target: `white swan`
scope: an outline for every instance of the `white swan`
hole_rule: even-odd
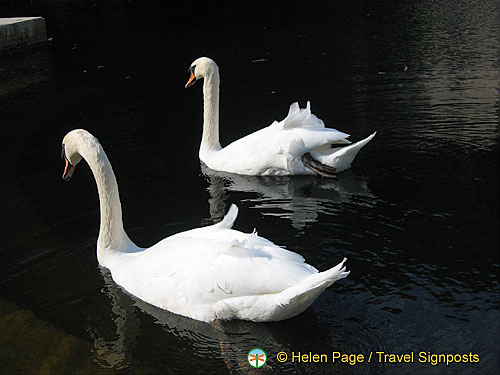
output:
[[[195,60],[189,68],[190,76],[185,88],[194,84],[197,80],[204,78],[203,90],[204,100],[204,119],[202,139],[199,152],[200,158],[210,169],[244,175],[312,175],[316,174],[327,177],[335,177],[335,173],[349,168],[357,153],[375,136],[376,132],[364,139],[354,144],[347,140],[348,134],[324,126],[324,122],[311,113],[309,101],[305,109],[300,109],[298,103],[291,104],[287,117],[279,122],[275,121],[271,125],[246,136],[222,148],[219,142],[219,69],[214,61],[206,57],[202,57]],[[345,147],[333,147],[341,144]]]
[[[282,248],[255,233],[247,234],[231,229],[239,211],[234,204],[222,221],[214,225],[195,229],[173,235],[146,249],[137,247],[128,237],[123,227],[121,206],[116,178],[106,154],[97,139],[85,130],[78,129],[70,132],[64,137],[62,154],[65,164],[63,179],[69,181],[76,165],[84,158],[94,174],[98,189],[101,215],[100,231],[97,243],[97,256],[99,264],[110,270],[114,281],[135,296],[153,305],[180,315],[207,322],[217,319],[239,319],[253,321],[277,321],[292,317],[302,312],[330,285],[349,274],[343,265],[346,259],[333,268],[323,272],[305,263],[302,256]]]

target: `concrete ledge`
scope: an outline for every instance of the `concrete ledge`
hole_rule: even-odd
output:
[[[20,17],[16,18],[0,18],[0,54],[11,53],[20,50],[26,49],[35,46],[45,44],[47,41],[46,27],[44,18],[40,17]]]

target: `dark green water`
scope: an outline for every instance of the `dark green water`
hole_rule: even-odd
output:
[[[499,371],[499,108],[500,4],[496,0],[382,1],[255,3],[234,8],[231,2],[167,5],[159,1],[113,1],[42,1],[23,4],[0,3],[0,16],[44,15],[53,44],[48,48],[0,58],[0,373],[135,373],[139,374],[252,372],[245,358],[251,348],[260,347],[269,354],[264,373],[443,374],[493,374]],[[269,324],[226,322],[218,329],[150,307],[123,293],[97,264],[95,248],[99,225],[98,199],[93,176],[85,165],[79,166],[70,184],[61,180],[60,142],[65,134],[75,128],[86,128],[100,139],[112,163],[120,187],[126,230],[137,245],[148,246],[169,235],[219,220],[232,202],[238,204],[241,212],[234,228],[258,233],[300,254],[322,271],[347,256],[351,275],[323,293],[308,311],[291,320]],[[291,102],[311,100],[312,110],[328,125],[348,133],[354,141],[378,130],[376,137],[358,156],[352,168],[333,181],[310,178],[255,178],[203,173],[197,157],[201,135],[202,99],[200,86],[184,90],[189,64],[203,54],[214,58],[221,70],[221,141],[223,145],[285,116]],[[311,353],[414,353],[415,363],[392,364],[374,360],[357,364],[277,362],[276,353]],[[479,363],[441,364],[418,363],[418,353],[478,354]]]

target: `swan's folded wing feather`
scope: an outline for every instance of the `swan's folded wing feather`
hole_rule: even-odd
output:
[[[234,204],[232,204],[229,210],[222,220],[218,223],[217,222],[214,226],[222,228],[226,228],[231,229],[238,215],[238,207]]]
[[[300,108],[297,103],[293,103],[286,118],[279,122],[274,122],[270,125],[233,142],[212,156],[213,168],[241,174],[260,174],[272,168],[283,170],[287,170],[290,156],[299,157],[306,153],[324,145],[335,144],[351,144],[347,139],[349,135],[332,128],[326,128],[321,120],[311,113],[309,102],[306,108]]]
[[[289,153],[294,156],[298,157],[319,147],[330,144],[351,144],[346,138],[350,136],[349,135],[330,128],[302,128],[298,127],[289,130],[285,130],[279,134],[279,142],[281,149]]]
[[[218,224],[186,231],[167,238],[156,245],[161,248],[171,248],[173,244],[172,240],[179,238],[184,238],[187,240],[198,240],[207,241],[207,247],[210,246],[220,245],[214,250],[218,254],[228,254],[233,256],[248,257],[261,257],[261,256],[285,259],[300,263],[302,263],[306,260],[299,254],[278,246],[271,241],[258,235],[256,231],[250,234],[218,226]],[[163,246],[162,242],[165,242],[165,246]],[[215,243],[209,242],[214,240]]]
[[[310,103],[308,100],[306,108],[300,108],[299,104],[295,102],[290,106],[288,115],[279,123],[283,123],[283,128],[286,129],[300,128],[319,129],[325,128],[324,122],[314,114],[311,111],[310,107]],[[337,130],[332,128],[326,128],[340,133],[342,133]],[[345,136],[348,137],[347,133]]]
[[[218,253],[209,267],[205,269],[207,277],[207,281],[212,280],[211,294],[204,297],[216,302],[222,299],[246,296],[253,296],[280,292],[298,283],[309,275],[318,272],[315,268],[305,263],[304,258],[300,255],[279,247],[254,234],[242,241],[235,240],[230,248]]]
[[[227,229],[231,229],[238,215],[239,208],[233,203],[227,213],[221,221],[215,224],[204,227],[196,228],[182,232],[176,234],[166,238],[156,245],[160,246],[161,242],[170,240],[178,237],[191,238],[199,238],[214,239],[219,237],[222,230]]]
[[[280,151],[280,149],[288,152],[290,149],[295,151],[302,150],[306,152],[322,145],[330,143],[341,144],[350,144],[351,142],[347,139],[350,135],[331,128],[326,128],[321,120],[311,113],[309,101],[305,109],[301,109],[297,103],[293,103],[290,107],[288,116],[283,120],[279,122],[274,122],[268,126],[252,133],[231,143],[222,150],[225,157],[232,156],[237,159],[239,155],[258,157],[260,154],[275,153]]]
[[[282,130],[282,125],[276,122],[271,125],[254,132],[236,140],[215,153],[211,155],[213,164],[212,169],[218,169],[233,173],[246,174],[251,175],[260,173],[264,169],[272,167],[284,167],[287,165],[281,160],[282,156],[278,154],[279,148],[277,141],[279,134]],[[210,159],[207,164],[210,168]]]
[[[277,246],[256,234],[246,234],[228,229],[220,231],[227,232],[223,237],[220,233],[213,236],[218,238],[201,238],[176,236],[170,237],[149,249],[140,257],[132,258],[129,268],[123,263],[118,273],[112,273],[115,281],[133,294],[146,301],[159,301],[158,306],[181,314],[184,308],[190,309],[190,304],[202,301],[206,303],[215,303],[228,298],[276,293],[296,284],[309,275],[318,272],[315,268],[305,263],[302,256]]]
[[[308,100],[306,108],[301,108],[297,102],[291,103],[288,114],[282,122],[285,129],[290,129],[296,127],[321,128],[324,128],[324,124],[322,120],[312,113],[310,109],[310,103]]]

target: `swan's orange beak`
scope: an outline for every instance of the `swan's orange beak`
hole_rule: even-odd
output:
[[[70,163],[66,157],[64,158],[65,164],[65,166],[64,171],[62,177],[63,180],[68,181],[70,180],[75,169],[76,168],[72,165]]]
[[[185,86],[185,88],[187,88],[191,86],[196,82],[196,78],[194,74],[193,70],[190,70],[190,75],[188,81]]]

